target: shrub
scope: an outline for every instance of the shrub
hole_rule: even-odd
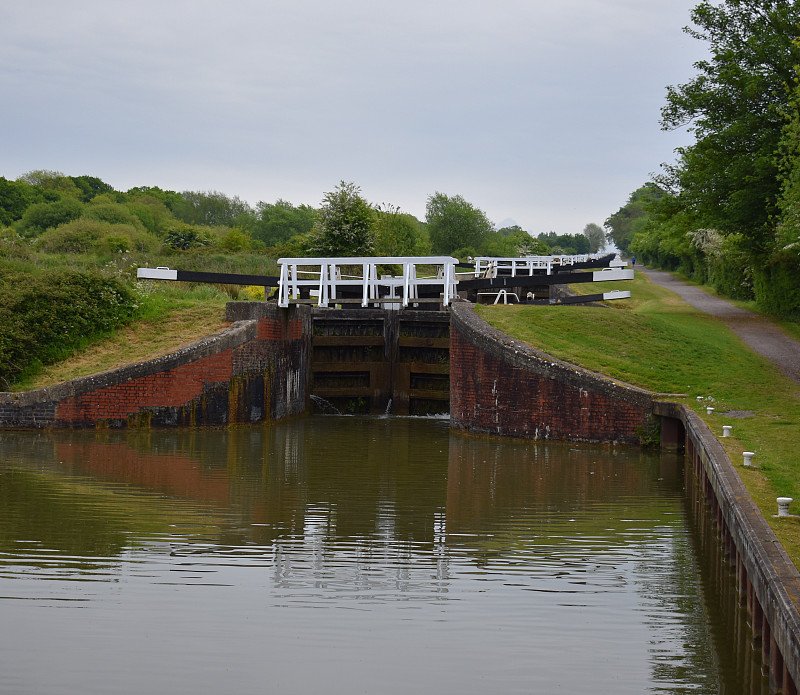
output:
[[[36,275],[12,273],[5,273],[0,284],[0,381],[0,387],[7,388],[20,376],[35,369],[38,364],[48,364],[63,358],[87,344],[90,339],[105,334],[134,317],[137,307],[134,294],[126,285],[97,271],[77,271],[61,269]]]
[[[25,212],[19,224],[19,230],[25,236],[31,237],[43,234],[48,228],[53,228],[81,217],[84,205],[75,199],[67,197],[56,201],[37,203],[30,206]]]
[[[205,234],[193,227],[185,225],[171,228],[164,239],[164,245],[170,248],[178,250],[187,250],[207,246],[211,244],[211,239]]]
[[[112,224],[124,224],[143,231],[145,227],[140,218],[125,205],[108,201],[104,196],[96,199],[85,208],[84,217]]]
[[[763,311],[778,316],[800,321],[800,255],[796,249],[784,249],[774,255],[762,264],[755,264],[753,270],[753,277],[756,302]]]

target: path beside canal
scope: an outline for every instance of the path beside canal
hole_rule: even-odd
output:
[[[733,303],[710,294],[697,286],[688,285],[670,273],[639,266],[635,269],[645,274],[653,283],[664,287],[674,292],[690,305],[705,313],[719,318],[751,348],[772,362],[789,378],[800,383],[800,343],[785,334],[767,318],[737,307]]]

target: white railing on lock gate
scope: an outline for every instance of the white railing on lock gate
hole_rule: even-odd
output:
[[[292,300],[297,301],[305,291],[316,298],[317,305],[324,308],[341,301],[341,290],[346,287],[356,287],[361,289],[361,305],[365,307],[371,303],[398,302],[405,307],[419,299],[420,288],[438,289],[443,306],[447,306],[455,295],[457,281],[454,269],[459,260],[448,256],[433,256],[429,257],[349,257],[327,258],[282,258],[277,260],[280,268],[278,304],[285,308]],[[378,265],[402,266],[402,275],[378,277]],[[437,270],[435,275],[419,275],[416,269],[420,266],[432,266]],[[382,297],[381,288],[386,292]]]
[[[592,257],[587,254],[574,255],[527,256],[521,257],[476,257],[472,259],[475,265],[474,276],[491,278],[496,277],[500,274],[513,276],[524,275],[528,276],[533,275],[534,270],[545,270],[547,275],[551,275],[554,264],[560,267],[568,266],[589,261]]]

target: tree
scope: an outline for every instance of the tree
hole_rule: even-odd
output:
[[[500,257],[517,257],[529,255],[548,255],[550,251],[549,246],[540,240],[534,238],[527,232],[517,225],[505,227],[493,232],[488,233],[479,251],[481,255]]]
[[[334,190],[325,194],[310,237],[309,250],[313,253],[323,257],[342,256],[365,256],[373,253],[374,241],[375,211],[361,195],[361,189],[355,183],[342,181]]]
[[[313,227],[316,211],[311,206],[305,205],[295,206],[291,203],[279,198],[275,203],[269,204],[260,201],[257,206],[257,218],[252,232],[253,238],[258,239],[268,246],[275,246],[286,242],[294,237],[308,234]]]
[[[115,194],[113,187],[96,177],[85,175],[77,177],[68,177],[73,183],[79,191],[79,197],[83,202],[87,202],[99,195],[106,194]]]
[[[377,214],[375,232],[375,250],[378,255],[387,256],[417,256],[425,255],[429,252],[430,242],[422,235],[419,221],[411,214],[402,212],[400,208],[391,204],[384,204],[376,209]]]
[[[28,207],[34,203],[43,200],[42,191],[22,181],[9,181],[4,177],[0,177],[0,225],[8,225],[22,217]]]
[[[665,192],[654,183],[648,182],[631,194],[624,206],[605,220],[604,225],[607,231],[607,238],[615,244],[620,251],[627,253],[636,234],[643,232],[653,206],[662,198]]]
[[[540,233],[537,239],[548,246],[554,254],[567,254],[572,255],[589,253],[590,246],[587,238],[581,234],[573,235],[566,234],[558,235],[552,231],[548,233]]]
[[[77,198],[65,197],[59,200],[34,204],[27,208],[19,224],[19,232],[26,236],[36,236],[48,229],[81,217],[84,207]]]
[[[589,241],[590,253],[596,253],[605,247],[606,241],[605,233],[601,227],[594,223],[589,223],[584,227],[583,234]]]
[[[800,48],[795,42],[800,21],[800,2],[784,0],[726,0],[718,6],[704,0],[690,14],[696,28],[685,28],[688,34],[708,44],[710,57],[695,64],[698,74],[686,84],[668,87],[667,102],[662,111],[662,127],[667,130],[689,125],[696,138],[694,145],[678,150],[677,165],[666,167],[658,182],[677,198],[682,207],[695,213],[704,227],[715,228],[723,234],[740,233],[748,240],[754,252],[763,251],[770,245],[772,236],[770,228],[779,193],[776,156],[789,97],[787,87],[792,81],[794,66],[800,64]]]
[[[184,203],[173,206],[173,214],[178,218],[190,224],[197,224],[211,226],[233,226],[241,215],[252,212],[251,207],[237,196],[230,197],[218,191],[185,191],[180,194]]]
[[[776,239],[779,250],[795,249],[795,253],[800,253],[800,67],[798,67],[798,76],[794,78],[791,98],[787,111],[787,121],[785,125],[781,145],[780,170],[780,179],[781,191],[778,205],[780,213],[780,219],[777,229]]]
[[[488,219],[485,213],[468,202],[460,195],[450,196],[437,192],[427,198],[426,209],[426,217],[433,253],[438,254],[450,254],[459,249],[476,250],[480,247],[488,233],[494,231],[494,226]]]
[[[51,191],[57,194],[59,197],[64,195],[76,198],[80,198],[81,192],[77,185],[73,182],[71,178],[58,171],[44,170],[33,170],[22,175],[16,180],[39,188],[46,191]]]

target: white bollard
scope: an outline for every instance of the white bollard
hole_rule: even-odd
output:
[[[723,437],[727,437],[731,436],[732,426],[728,425],[724,425],[722,429],[723,429]]]
[[[790,516],[789,511],[789,505],[793,502],[793,498],[787,497],[777,497],[778,509],[778,516],[783,517]]]
[[[751,467],[752,465],[752,458],[755,454],[755,452],[753,452],[745,451],[744,453],[743,451],[744,466],[747,467]]]
[[[707,414],[710,415],[714,412],[715,408],[713,407],[707,407],[706,410],[707,410]]]

